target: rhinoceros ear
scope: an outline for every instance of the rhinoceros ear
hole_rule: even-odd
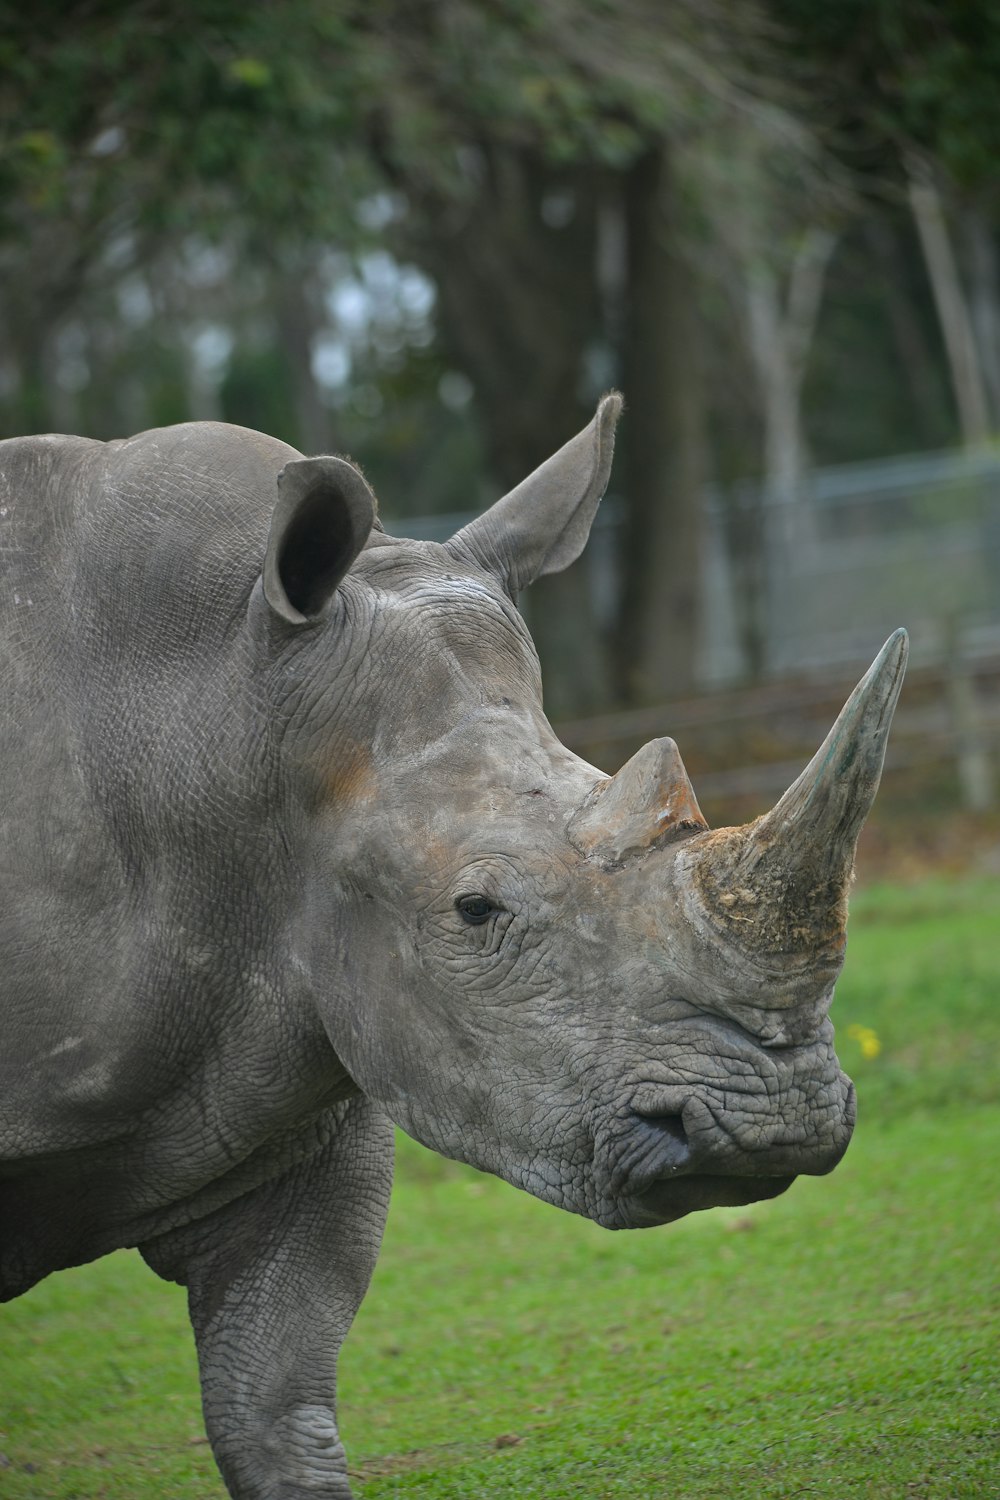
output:
[[[361,474],[346,460],[328,456],[290,461],[278,475],[278,499],[271,522],[263,570],[263,591],[270,608],[292,624],[303,624],[321,619],[327,612],[337,588],[364,545],[375,522],[377,501]]]
[[[501,578],[513,596],[541,575],[564,569],[581,554],[610,474],[616,421],[622,408],[622,397],[614,391],[602,398],[593,421],[484,514],[457,532],[446,545],[456,557],[470,559]]]

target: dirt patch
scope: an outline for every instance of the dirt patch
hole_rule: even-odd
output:
[[[490,1441],[476,1444],[452,1443],[395,1454],[389,1454],[348,1466],[349,1478],[362,1481],[391,1476],[395,1474],[456,1466],[521,1444],[524,1440],[521,1435],[503,1433]]]

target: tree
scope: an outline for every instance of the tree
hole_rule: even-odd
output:
[[[382,239],[424,266],[437,284],[440,344],[472,380],[484,444],[497,484],[512,483],[583,423],[598,391],[617,380],[627,384],[622,621],[609,644],[586,609],[579,573],[541,587],[533,607],[543,643],[572,642],[576,702],[606,697],[599,660],[613,644],[616,683],[627,697],[654,698],[687,690],[694,670],[704,402],[699,385],[696,262],[681,231],[697,186],[686,166],[695,144],[724,118],[751,122],[777,110],[773,38],[749,0],[678,0],[667,16],[654,0],[514,0],[498,8],[478,0],[290,0],[283,6],[238,6],[231,0],[142,0],[127,9],[99,0],[12,17],[0,45],[8,69],[0,106],[0,269],[7,269],[8,358],[21,391],[34,393],[21,416],[43,426],[51,366],[72,311],[147,268],[181,267],[192,239],[226,249],[235,282],[218,291],[236,326],[229,398],[252,373],[251,282],[268,283],[267,344],[280,352],[257,360],[256,372],[284,360],[301,442],[325,444],[331,435],[310,369],[310,273],[333,244],[350,254]],[[375,228],[358,208],[379,198],[391,206]]]
[[[776,621],[768,617],[783,598],[783,583],[811,540],[807,479],[810,460],[803,422],[803,390],[829,264],[852,203],[843,183],[832,173],[808,126],[785,118],[734,131],[731,122],[699,152],[699,174],[704,187],[704,212],[710,226],[710,258],[715,283],[725,290],[744,349],[761,431],[760,480],[752,507],[743,493],[738,513],[727,515],[733,588],[747,675],[759,676],[767,664]]]
[[[625,387],[629,412],[622,431],[625,516],[620,618],[606,657],[584,605],[579,572],[536,589],[532,616],[544,647],[571,639],[577,655],[577,701],[606,699],[611,681],[626,699],[654,700],[688,691],[695,671],[700,518],[704,472],[704,402],[700,387],[695,262],[681,230],[694,186],[684,164],[694,141],[725,116],[753,122],[776,91],[767,67],[769,44],[757,10],[749,4],[677,4],[668,18],[648,0],[564,0],[545,6],[450,5],[417,9],[399,49],[406,75],[375,120],[375,145],[387,173],[409,206],[397,225],[402,244],[432,273],[440,289],[443,329],[484,400],[479,412],[496,473],[512,480],[541,460],[559,434],[573,431],[600,388],[618,379]],[[415,97],[426,133],[415,151],[410,125]],[[601,682],[602,660],[613,665],[610,682]],[[447,143],[444,150],[424,150],[427,139]]]
[[[370,69],[365,32],[356,25],[356,7],[333,0],[290,0],[285,6],[242,6],[226,0],[194,5],[184,0],[143,0],[126,7],[108,0],[42,1],[30,14],[7,8],[0,42],[0,308],[7,333],[6,357],[26,398],[22,415],[29,428],[45,417],[43,394],[60,325],[83,304],[142,268],[162,270],[172,251],[181,260],[189,240],[227,245],[234,263],[295,268],[330,240],[357,244],[363,237],[353,205],[378,182],[364,150],[331,149],[331,141],[352,142]]]
[[[774,0],[776,12],[788,25],[792,50],[808,59],[817,76],[822,68],[824,103],[841,153],[882,198],[893,191],[910,203],[935,299],[962,436],[977,444],[1000,426],[1000,357],[996,353],[1000,319],[1000,268],[996,247],[996,163],[1000,147],[1000,95],[995,84],[1000,63],[1000,13],[990,0],[971,0],[959,7],[942,0],[841,0],[817,8],[807,0]]]

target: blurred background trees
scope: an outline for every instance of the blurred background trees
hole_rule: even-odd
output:
[[[685,696],[704,678],[707,531],[722,549],[738,647],[728,675],[759,678],[777,665],[770,645],[791,562],[818,541],[808,477],[815,467],[989,441],[1000,424],[999,98],[1000,14],[988,1],[906,0],[613,0],[285,0],[280,4],[179,0],[40,2],[29,13],[8,7],[0,34],[0,433],[67,429],[105,438],[168,422],[211,416],[262,428],[302,449],[347,451],[365,466],[392,521],[479,509],[584,425],[601,390],[618,384],[627,400],[605,538],[591,559],[538,585],[526,603],[546,669],[547,703],[555,716]]]

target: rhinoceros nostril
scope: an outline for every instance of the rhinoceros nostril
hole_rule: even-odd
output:
[[[637,1113],[648,1131],[655,1133],[656,1143],[654,1152],[659,1174],[676,1172],[687,1165],[691,1154],[688,1139],[681,1116],[676,1114],[659,1114],[638,1109]]]

